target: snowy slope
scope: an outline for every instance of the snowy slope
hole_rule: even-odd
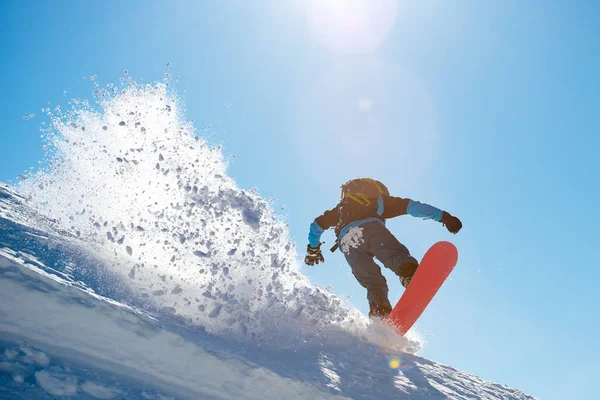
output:
[[[68,396],[105,399],[120,398],[159,399],[170,398],[213,399],[319,399],[338,398],[367,399],[534,399],[517,391],[460,372],[454,369],[407,353],[383,350],[359,335],[341,329],[323,330],[322,335],[311,343],[289,343],[283,347],[271,346],[261,341],[237,340],[207,333],[202,327],[188,324],[184,321],[150,313],[99,294],[86,283],[78,280],[69,265],[100,265],[92,257],[79,252],[67,242],[73,239],[61,232],[39,229],[47,222],[27,207],[26,201],[6,187],[0,187],[0,345],[0,399],[38,399]],[[390,359],[400,360],[400,368],[389,368]]]
[[[17,186],[0,186],[0,398],[85,398],[284,399],[304,398],[401,399],[532,399],[518,391],[490,383],[414,355],[422,346],[415,331],[403,339],[381,326],[374,325],[333,293],[314,287],[303,274],[288,228],[273,209],[273,202],[262,199],[255,190],[242,190],[227,174],[227,164],[219,146],[210,145],[185,118],[180,101],[164,82],[140,86],[131,80],[119,88],[97,88],[93,105],[73,98],[71,110],[46,110],[52,122],[43,128],[47,158],[40,170],[29,173]]]

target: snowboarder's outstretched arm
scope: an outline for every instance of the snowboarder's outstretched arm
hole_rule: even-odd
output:
[[[304,262],[309,265],[319,264],[319,262],[325,262],[320,248],[321,243],[320,240],[324,231],[335,226],[339,220],[339,205],[334,208],[327,211],[313,221],[310,227],[308,238],[309,243],[307,247],[307,254]]]
[[[316,248],[320,243],[320,238],[324,231],[335,226],[339,221],[339,214],[338,205],[336,207],[330,210],[326,211],[320,216],[315,219],[311,225],[308,238],[311,247]]]
[[[453,234],[457,233],[462,227],[461,221],[447,212],[430,205],[406,198],[402,198],[391,196],[389,196],[384,199],[384,208],[382,216],[385,219],[393,218],[402,215],[409,215],[420,218],[431,219],[440,222]]]

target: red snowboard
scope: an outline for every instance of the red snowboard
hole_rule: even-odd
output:
[[[420,316],[444,282],[456,264],[458,259],[458,253],[456,248],[452,243],[442,241],[434,244],[427,252],[424,256],[416,272],[407,288],[392,311],[387,317],[387,321],[395,326],[400,335],[404,335],[410,329]]]

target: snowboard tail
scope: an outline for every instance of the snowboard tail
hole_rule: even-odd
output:
[[[449,242],[442,241],[434,244],[427,252],[423,258],[408,287],[403,294],[396,305],[386,319],[388,323],[394,326],[400,335],[405,335],[418,319],[456,265],[458,258],[458,252],[455,246]]]

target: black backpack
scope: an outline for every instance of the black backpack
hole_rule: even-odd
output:
[[[360,178],[351,180],[342,185],[342,189],[341,198],[339,206],[339,222],[336,228],[336,237],[343,227],[349,223],[355,221],[368,218],[378,218],[382,219],[382,216],[378,213],[380,204],[379,199],[390,195],[386,186],[379,181],[368,178]]]
[[[353,179],[342,185],[342,191],[341,195],[342,199],[348,198],[356,203],[363,205],[368,204],[374,201],[376,202],[380,196],[389,196],[389,192],[386,186],[382,183],[376,180],[368,178],[359,178],[357,179]]]

